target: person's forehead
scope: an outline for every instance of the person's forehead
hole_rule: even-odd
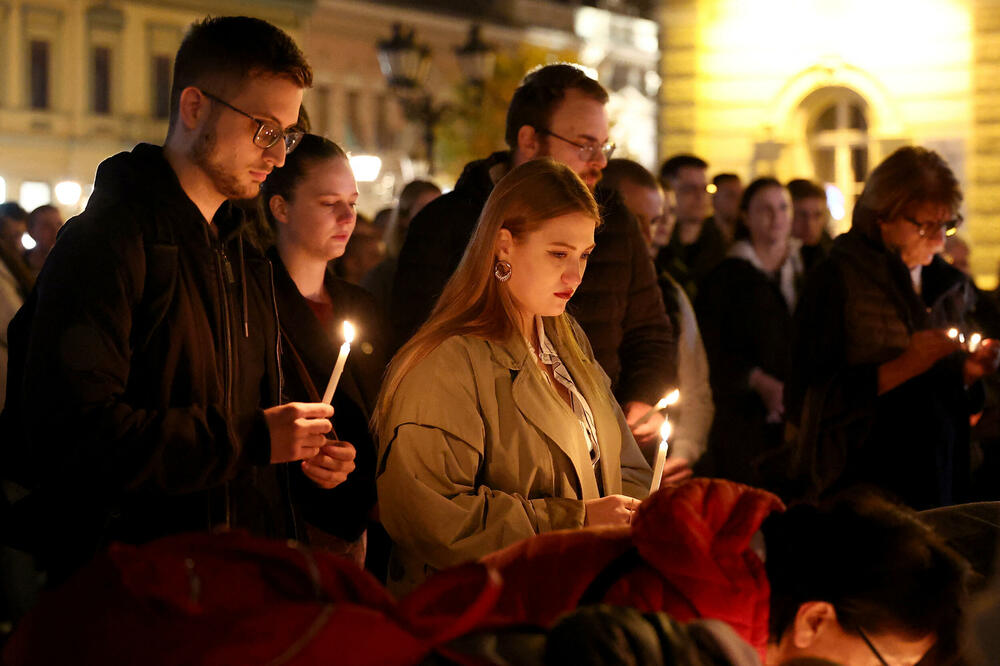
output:
[[[585,136],[601,141],[607,140],[608,122],[606,108],[601,102],[574,89],[569,89],[559,103],[553,110],[550,120],[550,127],[559,134],[561,130],[574,134],[574,138]]]
[[[298,120],[304,90],[288,78],[267,74],[253,74],[246,76],[229,101],[235,106],[258,118],[272,121],[284,128],[294,125]]]
[[[694,182],[699,183],[706,183],[706,169],[695,166],[685,166],[679,168],[677,172],[677,180],[688,183]]]

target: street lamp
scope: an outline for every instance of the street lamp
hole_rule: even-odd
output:
[[[416,42],[413,28],[404,29],[401,24],[395,23],[391,39],[377,42],[377,52],[380,68],[390,88],[396,95],[407,117],[421,123],[429,173],[434,174],[434,154],[435,128],[449,108],[446,103],[434,104],[432,95],[425,87],[430,68],[431,50],[425,45]],[[480,26],[472,24],[467,42],[462,46],[455,49],[456,59],[467,83],[481,90],[487,78],[492,74],[495,60],[494,49],[480,38]]]

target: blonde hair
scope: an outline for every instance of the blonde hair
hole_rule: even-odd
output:
[[[391,399],[407,373],[449,337],[466,335],[498,342],[505,342],[517,332],[518,313],[507,286],[494,277],[496,242],[501,229],[507,229],[516,241],[537,230],[550,220],[572,213],[582,213],[592,218],[596,226],[600,224],[600,211],[589,189],[570,168],[547,158],[527,162],[513,169],[499,181],[487,201],[460,264],[444,288],[428,319],[394,357],[387,369],[372,420],[373,431],[377,433],[387,418]],[[582,361],[586,356],[574,336],[567,315],[556,317],[556,338],[570,354]],[[599,376],[573,378],[591,389],[594,395],[601,395]]]

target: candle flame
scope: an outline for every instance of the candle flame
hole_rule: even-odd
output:
[[[346,342],[349,343],[353,342],[355,335],[355,328],[349,321],[345,320],[343,323],[343,335]]]
[[[670,436],[672,432],[672,427],[670,423],[669,418],[665,418],[664,422],[660,428],[661,446],[664,446]]]
[[[958,338],[959,334],[959,332],[957,328],[950,328],[947,332],[947,336],[952,339],[954,339]]]
[[[677,403],[679,399],[679,390],[675,389],[666,395],[656,404],[655,409],[660,410],[666,407]]]
[[[972,334],[969,339],[969,343],[968,347],[970,352],[975,352],[978,348],[982,340],[982,335],[978,332]]]

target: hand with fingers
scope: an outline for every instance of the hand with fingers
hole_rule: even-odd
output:
[[[291,402],[264,410],[264,414],[270,434],[271,442],[271,463],[289,462],[313,458],[328,441],[324,435],[332,430],[330,419],[335,411],[331,405],[323,403],[311,403]]]
[[[615,525],[625,525],[630,524],[632,515],[639,505],[639,500],[623,495],[612,495],[605,497],[585,501],[586,513],[584,526]]]
[[[356,451],[350,442],[335,440],[327,440],[314,457],[301,461],[302,472],[320,488],[331,489],[343,483],[355,468],[354,462]]]

